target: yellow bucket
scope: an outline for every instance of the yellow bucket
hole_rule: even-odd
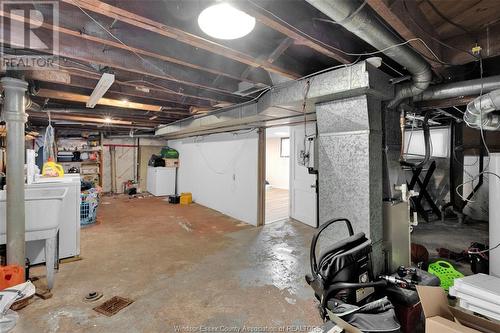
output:
[[[188,192],[182,192],[180,196],[180,204],[187,205],[192,203],[192,193]]]

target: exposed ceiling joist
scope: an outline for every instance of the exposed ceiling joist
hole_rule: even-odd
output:
[[[401,1],[394,1],[391,6],[387,0],[367,0],[367,3],[405,40],[409,40],[417,38],[422,39],[437,56],[441,57],[441,49],[439,45],[429,37],[429,34],[435,34],[432,30],[431,26],[420,11],[416,1],[406,1],[406,5],[412,13],[407,13]],[[409,43],[419,52],[426,56],[428,61],[435,70],[444,67],[435,57],[432,53],[422,42],[416,40]],[[407,17],[412,14],[412,19],[420,23],[418,26]],[[426,28],[428,31],[421,31],[421,28]]]
[[[101,44],[94,43],[94,41],[85,39],[83,44],[79,34],[75,34],[61,34],[59,37],[59,51],[58,55],[62,57],[113,68],[134,73],[143,76],[144,75],[176,83],[182,85],[177,90],[177,94],[194,97],[210,99],[216,103],[223,102],[241,102],[247,100],[239,96],[234,95],[232,90],[227,89],[222,86],[218,87],[211,78],[196,72],[184,70],[173,66],[165,66],[164,61],[153,58],[143,57],[139,58],[127,48],[122,48],[108,47],[110,45],[104,44],[106,48],[103,49]],[[46,30],[39,29],[37,32],[38,36],[51,35],[51,27],[59,31],[68,31],[63,28],[51,26],[35,19],[25,19],[24,17],[0,11],[0,16],[19,21],[26,21],[36,26],[39,25]],[[5,30],[3,36],[10,34],[9,25],[5,23]],[[23,40],[24,36],[18,36],[19,40]],[[237,82],[233,81],[236,88]],[[16,38],[15,33],[12,37]]]
[[[292,38],[288,37],[282,40],[282,41],[274,51],[268,56],[267,61],[271,62],[272,63],[278,59],[292,44],[293,46],[294,41]]]
[[[295,29],[286,24],[281,22],[275,18],[270,17],[270,15],[263,13],[256,5],[251,2],[235,1],[234,5],[252,16],[256,18],[256,20],[270,28],[279,32],[292,39],[297,44],[306,46],[328,57],[332,58],[341,63],[347,64],[354,60],[340,52],[326,46],[326,45],[300,33]]]
[[[461,106],[466,105],[472,101],[477,96],[463,96],[459,97],[451,98],[440,100],[432,100],[424,101],[416,103],[416,107],[421,111],[434,109],[439,108],[447,108],[455,106]]]
[[[185,105],[179,106],[178,104],[138,97],[130,97],[117,92],[108,91],[105,96],[109,100],[127,101],[135,103],[139,105],[143,104],[148,105],[158,106],[162,107],[162,114],[168,113],[174,115],[184,116],[188,114],[189,107]],[[57,91],[63,93],[68,93],[87,96],[91,94],[91,89],[65,85],[43,82],[39,84],[39,90],[48,90]],[[115,107],[120,108],[117,110],[129,110],[132,112],[139,112],[139,109],[124,108],[120,105]],[[74,100],[72,104],[79,108],[83,107],[78,100]],[[55,102],[51,98],[49,101],[51,108]],[[141,110],[145,112],[155,112],[157,111]]]
[[[215,75],[218,75],[239,81],[243,81],[260,85],[265,85],[265,83],[252,80],[249,78],[239,76],[229,73],[224,72],[220,70],[194,64],[184,60],[175,58],[128,45],[123,44],[115,41],[93,36],[81,31],[77,31],[59,26],[54,26],[50,24],[41,22],[31,18],[31,23],[61,33],[98,43],[104,45],[121,49],[171,63],[187,67]],[[26,18],[0,11],[0,15],[6,17],[17,20],[24,19]]]
[[[124,108],[143,110],[151,111],[156,112],[162,111],[162,106],[139,103],[106,98],[101,98],[97,104],[102,105]],[[64,100],[68,101],[85,103],[88,100],[89,96],[85,95],[68,92],[45,89],[40,89],[37,96],[41,97],[50,98],[58,100]]]
[[[55,113],[51,113],[51,119],[58,120],[65,120],[81,122],[89,122],[105,124],[114,125],[131,125],[134,123],[130,121],[119,120],[113,119],[107,120],[103,118],[98,118],[82,116],[68,115]],[[30,111],[30,115],[34,114]],[[44,114],[43,112],[39,114]],[[46,115],[43,116],[46,117]]]
[[[189,97],[181,97],[150,86],[145,83],[137,82],[137,83],[121,81],[115,81],[115,83],[108,91],[111,93],[120,94],[124,96],[150,99],[156,102],[161,102],[170,107],[176,107],[180,109],[188,109],[188,106],[210,107],[212,104],[204,100],[200,100]],[[47,76],[39,78],[38,81],[57,84],[63,83],[67,86],[80,88],[91,89],[99,78],[98,74],[94,75],[86,74],[76,71],[70,70],[67,74],[70,78],[69,82],[61,82],[57,77]],[[37,71],[40,72],[50,72],[48,71]]]
[[[492,57],[500,55],[500,23],[496,23],[496,24],[489,26],[481,31],[476,33],[477,39],[475,42],[468,36],[457,36],[446,40],[445,42],[459,49],[470,52],[473,47],[477,44],[481,47],[481,56],[484,58]],[[455,52],[454,50],[446,49],[445,52],[445,56],[452,62],[458,64],[464,64],[473,61],[479,60],[466,52]]]
[[[134,73],[122,71],[114,71],[120,79],[115,82],[121,86],[127,86],[133,88],[138,87],[145,88],[160,93],[165,97],[158,98],[167,102],[173,102],[181,104],[207,106],[221,103],[222,101],[210,97],[187,94],[183,91],[181,92],[173,90],[175,88],[165,84],[168,83],[157,78],[144,77],[144,76],[139,79],[137,77]],[[61,59],[59,63],[64,70],[69,72],[73,78],[78,77],[92,79],[99,79],[99,73],[91,71],[80,66],[74,66],[74,64],[68,64],[71,66],[66,66],[67,61]],[[53,82],[49,80],[44,80],[48,82]],[[228,104],[232,102],[224,102]]]
[[[166,37],[171,38],[189,45],[206,50],[224,57],[258,68],[263,68],[268,71],[282,75],[291,79],[296,79],[301,75],[279,67],[265,60],[258,59],[239,51],[181,30],[122,9],[108,4],[98,0],[61,0],[73,6],[78,6],[82,8],[126,23]]]

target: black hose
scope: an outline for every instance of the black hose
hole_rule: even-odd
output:
[[[424,118],[422,126],[423,130],[425,147],[425,155],[423,159],[418,163],[412,163],[407,161],[403,159],[400,160],[400,164],[403,166],[407,166],[412,168],[415,169],[423,167],[428,161],[429,161],[431,152],[430,151],[430,131],[428,122],[430,117],[431,113],[430,111],[427,111]]]

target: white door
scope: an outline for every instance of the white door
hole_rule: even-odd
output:
[[[307,167],[299,163],[300,152],[304,149],[304,125],[298,125],[290,128],[290,142],[291,146],[290,153],[290,216],[294,219],[311,226],[317,227],[317,221],[316,216],[317,212],[316,199],[316,174],[309,174]],[[308,136],[315,135],[316,131],[315,123],[307,123],[306,130]],[[314,150],[313,144],[309,145],[306,139],[306,150],[310,150],[311,159],[313,158]]]

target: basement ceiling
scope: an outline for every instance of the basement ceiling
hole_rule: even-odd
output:
[[[30,125],[46,125],[46,111],[50,110],[56,126],[115,131],[151,131],[157,126],[202,113],[251,100],[265,88],[334,66],[346,64],[366,58],[344,54],[374,52],[371,47],[302,0],[259,0],[239,1],[232,3],[257,19],[256,27],[249,35],[237,40],[218,40],[203,33],[197,25],[197,17],[202,10],[216,2],[208,0],[156,0],[136,1],[60,0],[59,5],[59,24],[56,28],[48,19],[37,33],[43,41],[55,28],[59,33],[59,71],[28,74],[36,95],[33,99],[41,108],[30,111]],[[500,10],[496,0],[473,0],[453,1],[422,0],[416,1],[366,0],[367,4],[404,40],[417,37],[423,39],[446,64],[439,62],[420,42],[412,42],[412,46],[430,61],[439,80],[455,80],[453,66],[465,64],[475,60],[467,53],[477,41],[484,47],[483,57],[494,57],[500,53],[498,37]],[[107,102],[92,109],[85,108],[85,101],[104,72],[115,73],[116,80],[104,97]],[[385,57],[383,70],[392,76],[405,75],[404,69]],[[6,53],[28,53],[37,54],[36,50],[13,49],[10,40],[1,40]],[[20,19],[4,11],[2,15],[6,24]],[[35,8],[46,14],[47,7],[36,3]],[[105,116],[117,121],[113,124],[102,123]],[[4,37],[9,32],[6,27]]]

